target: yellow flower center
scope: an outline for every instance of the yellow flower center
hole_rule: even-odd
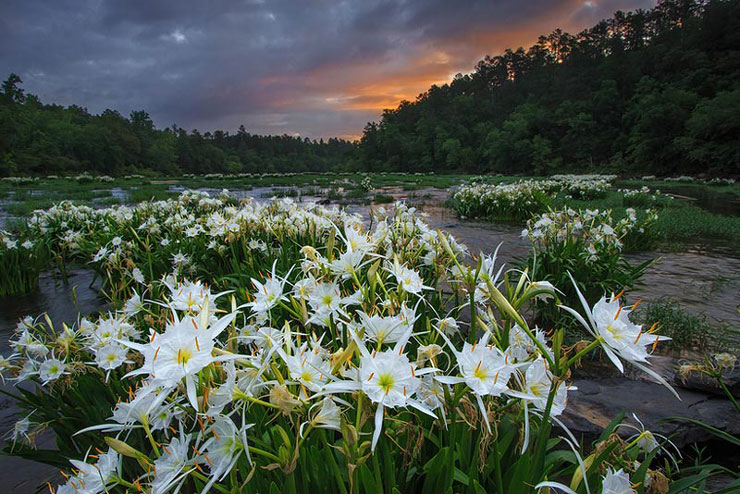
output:
[[[385,373],[385,374],[379,374],[377,383],[386,394],[391,390],[395,382],[393,377],[391,374]]]
[[[482,368],[482,361],[479,361],[479,362],[474,372],[474,377],[475,377],[482,380],[487,378],[489,376],[488,375],[485,368]]]
[[[531,393],[535,396],[540,396],[542,391],[541,388],[540,384],[532,384],[531,386],[530,384],[530,389]]]
[[[618,340],[622,338],[622,335],[618,331],[612,324],[608,324],[606,328],[612,335],[614,339]]]
[[[180,348],[178,351],[177,355],[176,360],[179,365],[185,365],[189,360],[192,356],[192,350],[188,348]]]

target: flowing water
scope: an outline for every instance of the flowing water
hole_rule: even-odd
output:
[[[664,296],[674,297],[683,307],[696,312],[705,312],[709,318],[739,327],[740,320],[735,310],[740,302],[740,257],[737,246],[717,242],[709,245],[693,246],[688,252],[644,253],[627,256],[636,263],[659,256],[660,260],[650,268],[644,278],[645,286],[638,293],[648,302]],[[443,206],[450,192],[437,189],[425,189],[409,192],[396,187],[377,191],[402,200],[424,212],[431,227],[447,231],[468,247],[472,253],[492,253],[499,247],[499,260],[508,264],[528,255],[529,244],[521,238],[522,225],[471,221],[459,219],[454,212]],[[0,297],[0,355],[10,354],[8,339],[12,334],[19,318],[47,312],[55,325],[76,321],[78,312],[84,315],[104,309],[104,302],[99,298],[95,289],[90,287],[92,276],[90,271],[79,270],[72,273],[67,284],[55,279],[49,273],[42,275],[38,292],[24,296]],[[41,464],[14,458],[2,458],[3,470],[14,473],[5,476],[12,480],[11,492],[30,492],[38,483],[38,479],[49,478],[55,470]],[[0,435],[5,435],[13,426],[18,408],[10,398],[2,397],[0,401]],[[266,187],[247,190],[230,191],[240,198],[250,197],[258,201],[264,201],[281,191]],[[348,211],[358,213],[368,219],[370,206],[359,202],[344,204]],[[294,199],[303,202],[317,202],[322,198],[302,194],[299,189]],[[733,211],[734,205],[724,209],[715,203],[714,210]],[[199,189],[217,195],[221,189]],[[75,306],[72,294],[72,286],[77,286]],[[173,192],[181,192],[180,186],[171,186]]]

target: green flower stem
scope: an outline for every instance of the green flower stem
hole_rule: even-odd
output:
[[[599,337],[592,342],[586,347],[571,358],[566,362],[566,368],[569,368],[582,357],[601,344],[603,338]]]

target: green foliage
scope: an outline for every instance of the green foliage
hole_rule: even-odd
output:
[[[715,214],[690,204],[683,204],[678,207],[665,209],[656,223],[656,233],[661,237],[670,241],[677,241],[692,239],[720,238],[740,241],[740,217],[726,216]]]
[[[35,290],[38,286],[40,272],[48,266],[50,260],[48,250],[45,243],[41,241],[34,242],[29,240],[19,242],[16,238],[0,229],[0,295],[15,295],[27,293]]]
[[[674,299],[664,297],[650,303],[641,311],[640,318],[643,323],[649,327],[655,324],[660,325],[661,333],[673,339],[664,345],[675,350],[690,349],[706,350],[711,338],[718,339],[723,329],[710,323],[705,314],[694,314],[681,307]]]
[[[648,212],[614,221],[609,210],[600,213],[565,210],[551,211],[528,222],[527,236],[533,244],[533,250],[523,267],[528,268],[533,279],[550,283],[560,290],[563,303],[571,307],[579,305],[579,299],[571,279],[575,280],[581,292],[591,306],[606,294],[615,294],[622,291],[626,292],[635,287],[646,270],[655,260],[649,260],[634,266],[622,256],[623,251],[635,250],[649,241],[655,213]],[[537,306],[537,313],[540,320],[549,324],[564,321],[564,313],[550,303]],[[575,329],[578,325],[567,324]]]
[[[374,196],[374,203],[379,204],[393,203],[395,199],[391,196],[386,194],[379,193],[376,193]]]

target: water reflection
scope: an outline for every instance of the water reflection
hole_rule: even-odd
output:
[[[53,277],[49,271],[41,275],[38,292],[19,296],[0,296],[0,354],[7,356],[10,352],[9,340],[15,329],[18,320],[28,315],[36,316],[47,312],[55,327],[60,327],[63,321],[69,323],[76,321],[79,313],[86,315],[104,309],[104,302],[98,295],[98,291],[95,286],[89,287],[93,280],[93,273],[88,270],[73,270],[66,284]],[[4,475],[2,492],[24,493],[33,492],[43,483],[57,474],[56,469],[41,463],[13,457],[1,457],[3,471],[8,472]],[[0,394],[0,437],[5,437],[16,421],[19,409],[14,400],[4,394]],[[37,446],[41,449],[55,449],[53,434],[48,433],[40,436]],[[1,385],[3,390],[12,391],[13,386],[9,383]],[[76,306],[72,287],[76,287]]]

